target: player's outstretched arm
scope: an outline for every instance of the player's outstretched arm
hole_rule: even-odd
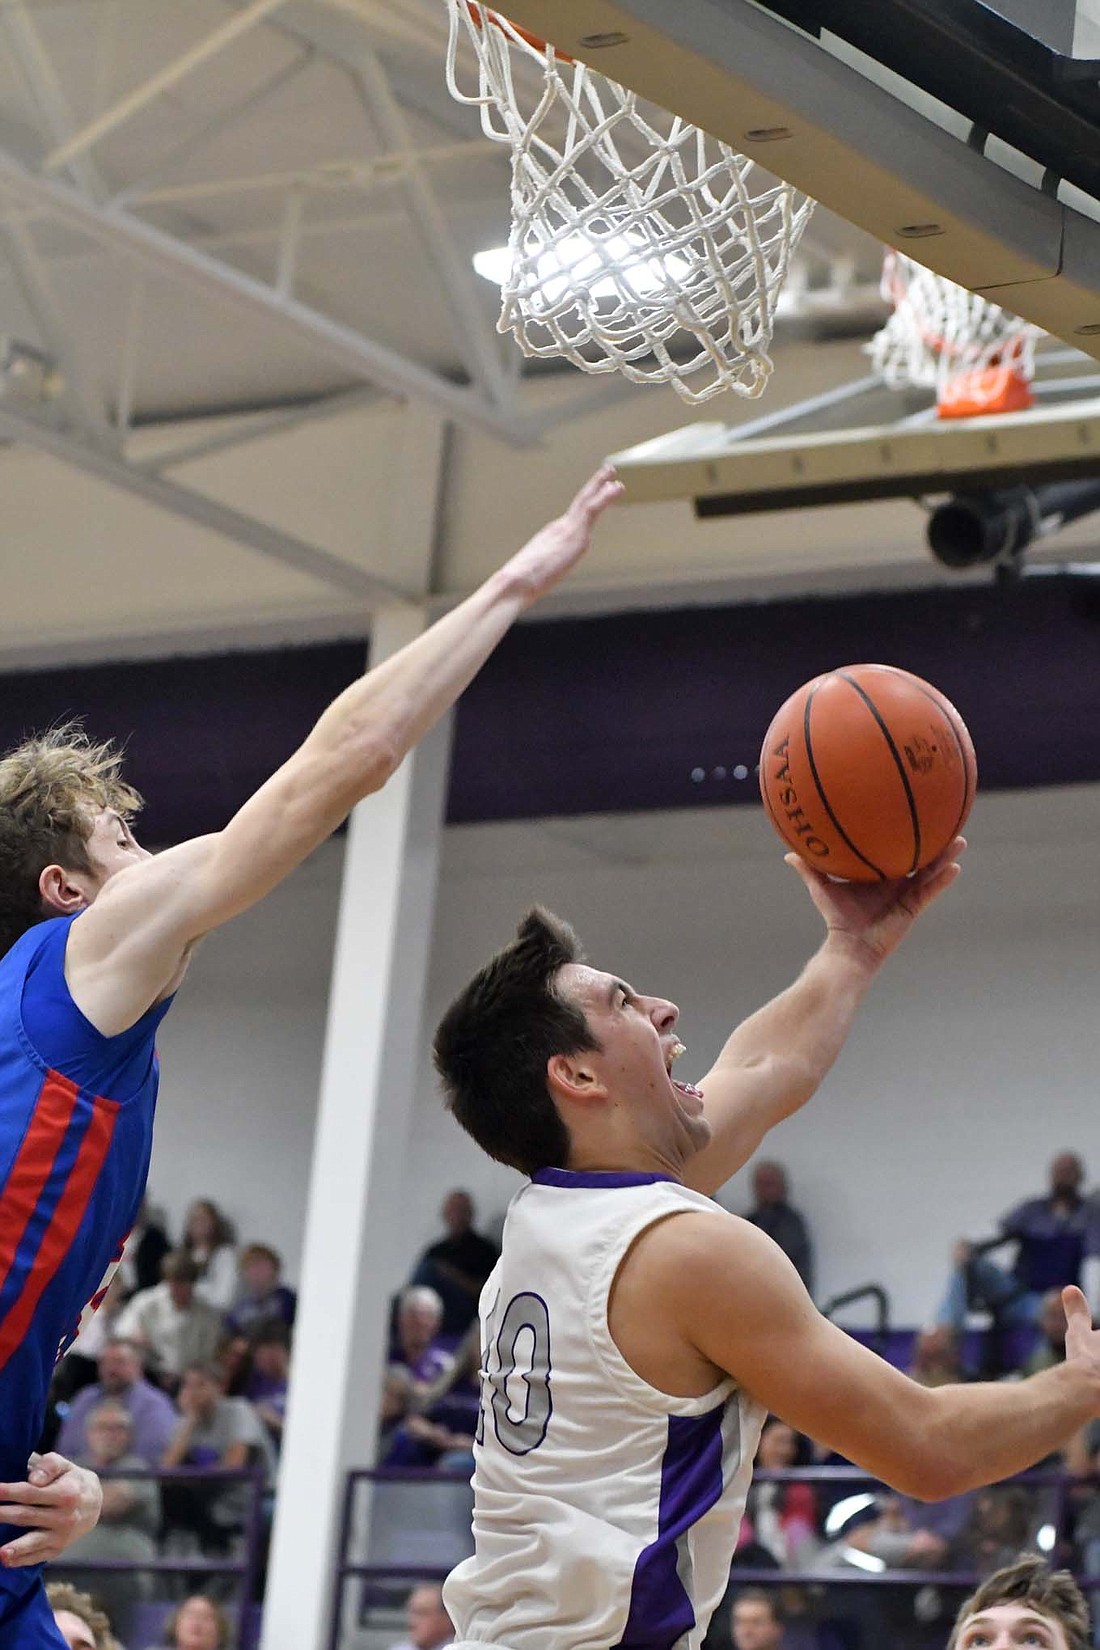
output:
[[[587,549],[596,520],[623,492],[612,468],[604,465],[587,481],[561,517],[548,524],[473,594],[414,641],[350,686],[329,706],[301,747],[218,834],[189,842],[117,874],[74,926],[67,946],[66,975],[76,1003],[102,1032],[113,1035],[127,1027],[173,985],[188,948],[197,938],[248,908],[272,889],[341,824],[358,801],[382,787],[413,746],[455,701],[516,619],[574,566]]]
[[[1064,1292],[1068,1322],[1066,1363],[1021,1382],[964,1384],[928,1390],[898,1372],[818,1314],[789,1261],[769,1239],[750,1224],[717,1211],[713,1214],[685,1214],[666,1221],[643,1236],[625,1267],[621,1286],[647,1302],[649,1318],[673,1325],[679,1338],[791,1425],[903,1493],[930,1500],[955,1495],[1024,1470],[1067,1441],[1084,1422],[1100,1414],[1100,1331],[1094,1331],[1082,1293],[1073,1287]],[[616,1308],[629,1311],[630,1296]]]
[[[834,883],[791,853],[786,859],[803,880],[827,927],[826,939],[793,985],[740,1025],[728,1039],[713,1069],[699,1082],[713,1133],[711,1143],[690,1162],[685,1178],[690,1186],[710,1195],[744,1165],[770,1129],[810,1100],[841,1050],[868,989],[886,958],[895,950],[927,907],[957,877],[965,841],[958,837],[935,863],[913,878],[879,884]]]

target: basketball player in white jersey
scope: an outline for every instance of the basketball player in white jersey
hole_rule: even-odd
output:
[[[788,1258],[756,1227],[721,1210],[709,1197],[748,1159],[770,1127],[806,1102],[835,1058],[873,976],[919,914],[957,876],[961,839],[939,863],[908,883],[856,887],[832,883],[795,861],[828,927],[824,942],[795,984],[736,1029],[698,1088],[674,1080],[670,1068],[680,1052],[677,1007],[583,962],[572,930],[540,910],[524,919],[515,942],[485,966],[447,1012],[436,1035],[435,1056],[455,1117],[490,1155],[532,1176],[509,1206],[501,1259],[481,1294],[483,1407],[475,1447],[475,1555],[452,1572],[443,1594],[462,1650],[696,1650],[725,1587],[762,1421],[768,1410],[906,1494],[936,1500],[1015,1473],[1041,1458],[1100,1410],[1100,1342],[1079,1289],[1066,1289],[1067,1362],[1019,1384],[921,1388],[819,1316]]]

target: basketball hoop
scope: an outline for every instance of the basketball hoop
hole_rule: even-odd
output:
[[[878,372],[892,388],[908,384],[934,388],[937,395],[937,416],[945,419],[1024,410],[1032,404],[1030,384],[1034,374],[1034,351],[1042,330],[892,250],[886,254],[881,293],[893,306],[893,314],[867,347]]]
[[[502,284],[498,331],[511,332],[528,357],[562,356],[587,373],[619,372],[637,382],[670,382],[685,402],[701,402],[727,388],[747,398],[761,394],[772,369],[769,351],[778,294],[814,203],[758,169],[754,162],[554,49],[473,0],[447,0],[450,17],[446,83],[456,100],[479,107],[485,135],[510,146],[512,155],[510,268]],[[461,46],[472,47],[477,63],[477,90],[461,88],[459,60]]]

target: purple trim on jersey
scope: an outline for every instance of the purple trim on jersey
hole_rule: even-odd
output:
[[[663,1182],[678,1184],[671,1176],[658,1173],[607,1171],[576,1172],[558,1168],[546,1168],[535,1173],[532,1177],[532,1183],[570,1188],[583,1187],[607,1189],[612,1188],[648,1185]]]
[[[669,1416],[668,1438],[662,1463],[657,1539],[639,1555],[635,1568],[626,1627],[615,1650],[672,1650],[680,1638],[697,1624],[693,1603],[678,1569],[680,1539],[718,1502],[724,1488],[722,1424],[726,1408],[724,1402],[700,1417]]]

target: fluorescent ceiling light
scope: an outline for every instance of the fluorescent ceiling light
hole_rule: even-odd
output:
[[[592,239],[577,232],[546,248],[534,261],[527,261],[523,291],[543,304],[553,304],[576,287],[587,290],[594,298],[642,298],[672,283],[684,282],[692,267],[685,257],[672,253],[661,256],[649,256],[647,246],[625,234]],[[512,274],[513,250],[507,246],[487,249],[472,256],[476,273],[502,287]]]

